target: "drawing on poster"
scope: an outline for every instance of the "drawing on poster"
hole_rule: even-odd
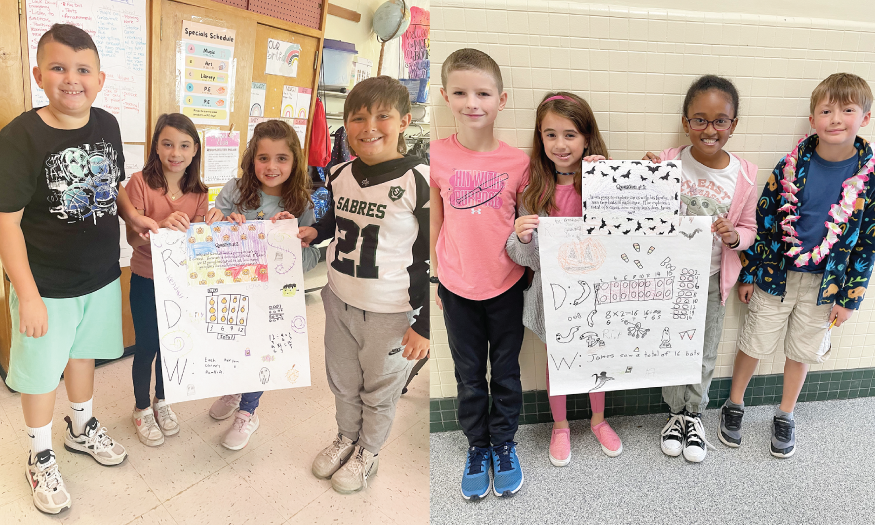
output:
[[[670,235],[671,219],[666,219],[666,234],[643,237],[641,233],[588,235],[588,218],[542,218],[539,225],[539,247],[542,264],[542,292],[553,307],[545,322],[551,367],[551,390],[563,394],[616,390],[691,383],[701,376],[701,347],[703,343],[704,311],[699,305],[708,294],[698,281],[710,268],[710,236],[700,234],[710,229],[710,217],[694,217],[676,221]],[[586,279],[579,278],[585,268]]]
[[[673,232],[677,225],[679,210],[680,162],[654,164],[648,161],[602,161],[594,163],[583,163],[582,192],[583,216],[586,220],[588,234],[615,234],[665,235]]]
[[[286,377],[290,384],[295,384],[300,376],[300,371],[296,370],[294,364],[291,369],[286,372]]]
[[[306,386],[310,385],[310,376],[305,297],[300,288],[303,281],[302,267],[294,263],[300,256],[297,221],[292,219],[275,222],[257,221],[244,223],[216,222],[209,226],[195,222],[185,233],[163,229],[151,236],[157,312],[165,385],[165,396],[170,402],[220,396],[234,393]],[[288,380],[288,370],[295,370],[298,374],[294,381]],[[280,274],[275,267],[280,264],[287,264],[285,274]],[[278,253],[282,262],[276,262]]]

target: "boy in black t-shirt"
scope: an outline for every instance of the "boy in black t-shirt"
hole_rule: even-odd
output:
[[[66,417],[65,448],[73,452],[89,454],[101,465],[117,465],[126,458],[126,450],[109,437],[91,413],[95,358],[118,358],[122,354],[121,305],[118,215],[143,236],[157,229],[157,223],[134,210],[120,182],[124,179],[122,145],[118,124],[112,115],[91,105],[104,84],[96,47],[87,32],[73,26],[56,24],[39,39],[34,77],[49,99],[49,105],[20,115],[0,131],[0,239],[0,257],[11,282],[10,307],[14,324],[7,386],[20,392],[23,412],[31,444],[26,470],[37,509],[53,515],[71,506],[71,500],[59,473],[51,443],[51,426],[56,391],[62,371],[74,418]]]

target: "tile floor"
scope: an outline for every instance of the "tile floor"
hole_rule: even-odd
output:
[[[318,290],[307,295],[312,387],[266,392],[258,409],[261,425],[245,449],[233,453],[219,444],[231,420],[215,421],[207,414],[213,399],[174,404],[182,431],[157,448],[144,447],[137,439],[129,416],[134,405],[131,381],[131,356],[97,368],[93,411],[110,435],[127,447],[129,458],[118,467],[102,467],[87,456],[72,454],[63,449],[64,418],[70,411],[65,389],[59,386],[53,426],[53,442],[61,472],[73,499],[72,508],[54,517],[41,514],[34,506],[24,474],[26,453],[29,447],[19,396],[0,386],[0,520],[2,524],[22,523],[33,524],[54,522],[109,525],[118,524],[168,525],[209,524],[316,524],[320,523],[427,524],[429,519],[428,364],[411,384],[410,389],[400,400],[391,434],[382,452],[378,475],[372,478],[367,489],[352,496],[335,494],[329,482],[317,479],[309,472],[313,457],[335,437],[334,401],[325,379],[323,346],[324,314]],[[308,274],[307,289],[324,284],[324,263]]]

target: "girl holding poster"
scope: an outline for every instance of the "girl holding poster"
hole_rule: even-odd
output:
[[[538,107],[530,167],[530,183],[523,193],[519,208],[520,217],[515,221],[515,230],[509,237],[506,244],[507,253],[513,261],[534,271],[533,284],[525,291],[523,323],[545,342],[544,312],[537,235],[538,217],[582,217],[581,181],[583,161],[592,162],[605,159],[608,153],[592,110],[586,101],[572,93],[557,92],[547,94]],[[566,415],[566,395],[549,396],[549,402],[554,421],[549,451],[550,460],[554,466],[566,466],[570,461],[570,430]],[[622,451],[622,442],[604,418],[605,395],[603,391],[589,393],[592,411],[591,428],[606,455],[616,458]],[[547,378],[548,394],[550,389],[548,365]]]

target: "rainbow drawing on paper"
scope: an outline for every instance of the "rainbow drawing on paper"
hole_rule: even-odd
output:
[[[194,286],[254,282],[268,282],[267,247],[264,224],[256,222],[239,225],[231,222],[217,222],[209,226],[202,224],[193,225],[188,229],[187,250],[188,259],[187,266],[189,284]]]

